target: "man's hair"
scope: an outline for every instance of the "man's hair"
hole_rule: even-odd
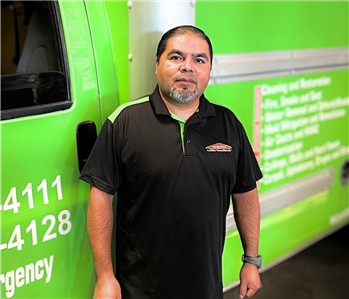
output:
[[[201,38],[207,42],[209,48],[210,60],[212,66],[213,51],[211,42],[208,36],[200,29],[196,27],[189,25],[183,25],[171,29],[164,34],[159,42],[157,49],[156,58],[157,56],[157,61],[159,61],[161,56],[167,48],[168,40],[173,37],[176,36],[184,35],[188,33],[191,33]]]

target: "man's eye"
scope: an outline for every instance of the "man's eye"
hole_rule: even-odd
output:
[[[182,58],[179,56],[173,56],[169,59],[174,60],[179,60]]]
[[[197,59],[195,60],[199,63],[204,63],[206,62],[202,59]]]

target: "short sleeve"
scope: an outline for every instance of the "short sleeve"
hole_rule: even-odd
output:
[[[256,182],[262,178],[263,176],[251,146],[244,129],[240,122],[239,123],[240,149],[237,164],[237,169],[236,182],[233,188],[231,193],[242,193],[247,192],[253,190],[256,186]]]
[[[81,172],[80,179],[86,182],[100,190],[112,195],[116,193],[120,185],[121,181],[120,169],[118,155],[117,144],[121,142],[118,137],[114,123],[113,124],[108,118],[103,125],[100,133],[93,148],[86,164]]]

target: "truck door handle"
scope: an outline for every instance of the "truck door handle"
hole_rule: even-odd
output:
[[[77,152],[79,171],[81,172],[84,166],[85,165],[94,145],[95,142],[97,138],[97,132],[95,123],[92,121],[85,121],[78,124],[76,130]]]

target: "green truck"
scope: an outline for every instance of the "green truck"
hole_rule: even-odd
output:
[[[177,25],[192,24],[204,30],[213,43],[214,56],[210,82],[204,94],[210,101],[231,108],[243,124],[264,174],[259,186],[261,213],[260,253],[263,257],[262,272],[349,223],[349,200],[348,63],[348,1],[322,1],[265,2],[259,1],[162,1],[76,1],[1,1],[1,123],[0,276],[0,298],[92,298],[95,279],[93,260],[86,229],[86,215],[90,187],[78,179],[80,171],[87,159],[103,122],[119,105],[151,93],[156,83],[155,68],[156,45],[164,32]],[[226,239],[223,261],[224,291],[237,285],[242,250],[231,207],[228,213]]]

